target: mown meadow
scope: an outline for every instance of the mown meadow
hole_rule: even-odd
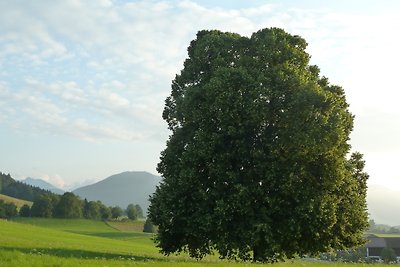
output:
[[[25,200],[19,199],[12,197],[6,195],[0,194],[0,200],[2,200],[6,202],[10,202],[13,203],[19,208],[26,204],[27,205],[32,206],[32,202],[31,201],[27,201]]]
[[[219,260],[217,256],[212,256],[198,262],[184,255],[165,257],[159,253],[152,240],[152,234],[123,229],[139,228],[139,222],[122,225],[124,223],[108,224],[102,221],[84,220],[51,219],[37,218],[19,218],[12,221],[0,220],[0,266],[13,266],[17,267],[24,266],[211,266],[271,266],[269,265],[224,261]],[[331,266],[369,266],[365,264],[326,263],[296,260],[283,263],[274,264],[275,267],[310,266],[314,267]]]

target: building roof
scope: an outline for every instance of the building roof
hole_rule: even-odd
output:
[[[400,237],[383,237],[371,236],[367,236],[368,242],[367,240],[366,247],[371,248],[373,247],[378,248],[382,248],[386,247],[393,248],[400,248]]]

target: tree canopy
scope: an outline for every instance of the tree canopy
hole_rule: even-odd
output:
[[[31,208],[31,216],[36,217],[51,217],[55,216],[54,211],[59,201],[59,197],[57,195],[53,194],[44,194],[39,196],[35,199]]]
[[[19,213],[17,211],[17,207],[14,203],[10,202],[6,202],[2,199],[0,199],[0,218],[10,218],[15,216]]]
[[[201,258],[215,250],[224,258],[273,262],[284,258],[361,245],[363,231],[368,225],[365,199],[367,174],[363,170],[362,154],[356,153],[349,159],[350,146],[348,142],[353,126],[353,115],[349,112],[344,91],[341,87],[330,84],[327,78],[320,76],[318,67],[309,64],[310,57],[305,51],[307,44],[301,37],[289,34],[278,28],[262,29],[248,37],[217,31],[200,31],[188,49],[188,58],[184,63],[184,69],[173,79],[171,94],[166,100],[163,116],[172,132],[157,168],[164,178],[150,199],[149,218],[158,228],[157,245],[165,255],[187,251],[192,257]]]
[[[121,209],[119,206],[115,206],[111,208],[111,217],[114,219],[116,219],[124,214],[123,213],[122,207]]]
[[[79,197],[70,192],[66,192],[61,196],[59,201],[55,207],[54,212],[56,217],[63,218],[81,218],[83,214],[83,204]]]
[[[128,218],[132,220],[136,220],[138,217],[138,212],[137,207],[133,204],[129,204],[126,209],[126,213]]]

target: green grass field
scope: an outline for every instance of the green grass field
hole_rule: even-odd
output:
[[[120,231],[125,231],[142,232],[143,230],[144,225],[145,221],[141,221],[137,220],[139,221],[108,221],[107,224],[111,227]]]
[[[217,256],[212,256],[200,261],[193,260],[184,255],[166,257],[159,254],[151,239],[152,235],[139,232],[125,231],[120,231],[100,221],[52,219],[26,218],[19,218],[13,221],[0,220],[0,266],[110,266],[208,266],[212,267],[217,266],[223,267],[234,266],[271,266],[267,264],[238,263],[218,260]],[[307,266],[316,267],[329,266],[333,267],[340,266],[369,266],[365,264],[348,264],[296,261],[272,265],[278,267],[286,267]]]
[[[19,199],[12,197],[6,195],[0,194],[0,199],[5,201],[6,202],[11,202],[15,204],[18,208],[22,207],[25,203],[26,204],[30,206],[32,206],[33,202],[28,201]]]

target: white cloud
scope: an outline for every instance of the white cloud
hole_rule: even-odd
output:
[[[65,179],[60,175],[58,174],[51,175],[47,174],[43,174],[45,175],[41,175],[40,178],[45,181],[61,189],[65,189],[66,185]]]
[[[366,107],[375,107],[380,111],[399,113],[393,93],[393,88],[396,66],[400,59],[396,46],[399,42],[397,35],[391,33],[399,31],[398,19],[394,16],[379,17],[333,12],[327,9],[311,9],[287,8],[281,4],[268,4],[253,8],[235,9],[207,8],[191,1],[153,1],[117,2],[107,1],[85,2],[72,0],[62,1],[28,2],[19,0],[0,3],[0,32],[3,37],[0,46],[0,58],[11,67],[1,71],[1,79],[8,82],[6,90],[1,86],[0,94],[6,94],[1,103],[1,123],[8,123],[24,127],[25,123],[33,130],[77,136],[86,139],[105,138],[131,140],[166,127],[160,119],[165,97],[169,94],[171,80],[179,71],[186,56],[186,48],[199,29],[218,29],[248,35],[261,28],[275,26],[282,27],[292,33],[301,35],[308,41],[313,63],[322,67],[322,74],[326,75],[334,82],[344,86],[353,111],[357,113],[366,111]],[[19,82],[11,83],[11,76],[19,76]],[[72,125],[79,127],[81,134],[71,130]],[[15,117],[15,107],[23,115]],[[116,134],[112,129],[117,129],[122,134]],[[20,80],[27,80],[22,86]],[[375,86],[375,90],[365,89]],[[358,100],[362,94],[363,101]],[[378,61],[378,65],[370,64]],[[33,66],[39,64],[40,68]]]
[[[85,140],[97,142],[103,140],[112,139],[126,141],[130,142],[139,140],[144,138],[140,134],[136,134],[135,131],[130,131],[120,127],[121,126],[106,125],[108,126],[90,123],[83,119],[78,119],[73,121],[68,129],[68,130],[72,136],[75,136]]]
[[[290,1],[276,1],[251,8],[234,9],[206,7],[191,1],[107,1],[50,0],[38,1],[0,1],[0,126],[12,132],[71,137],[98,143],[108,142],[138,145],[155,140],[159,143],[167,138],[166,124],[161,118],[165,98],[170,92],[170,82],[180,70],[187,55],[186,49],[198,30],[207,29],[216,29],[235,32],[247,36],[264,27],[281,27],[293,34],[297,34],[305,38],[309,44],[308,51],[312,56],[311,62],[320,66],[322,75],[326,75],[332,82],[343,86],[352,111],[356,116],[355,130],[352,139],[354,149],[364,153],[372,182],[386,184],[398,180],[395,158],[400,145],[397,137],[400,133],[398,95],[398,65],[400,54],[397,47],[400,42],[400,25],[397,9],[387,5],[391,12],[384,13],[378,10],[368,13],[349,11],[347,7],[338,12],[327,7],[319,8],[292,8]],[[143,161],[156,161],[160,148],[153,148],[155,154]]]
[[[108,85],[109,90],[86,90],[78,87],[77,83],[71,82],[59,82],[47,84],[33,80],[28,80],[25,87],[12,94],[10,89],[5,86],[0,86],[0,94],[2,97],[2,120],[15,115],[13,107],[18,108],[18,116],[9,121],[20,131],[26,130],[58,135],[63,134],[80,138],[86,140],[95,141],[111,139],[112,140],[135,141],[143,138],[143,132],[147,128],[140,127],[136,128],[127,123],[129,119],[135,120],[134,115],[136,115],[134,109],[126,98],[122,97],[110,89],[110,85],[121,87],[122,83],[115,81]],[[144,114],[149,107],[144,105],[135,108],[141,111],[144,109]],[[110,120],[104,120],[102,114],[107,114]],[[120,109],[120,113],[114,111]],[[127,125],[124,125],[124,120]]]
[[[267,14],[271,14],[275,7],[275,5],[271,4],[265,4],[257,7],[248,8],[245,8],[242,12],[244,16],[250,18],[250,17],[254,17],[258,18],[259,17],[263,17]]]
[[[100,90],[99,92],[99,96],[101,97],[103,101],[102,101],[104,106],[109,106],[109,107],[118,109],[121,108],[125,108],[129,106],[130,102],[129,100],[123,97],[118,94],[111,91],[105,90]]]

